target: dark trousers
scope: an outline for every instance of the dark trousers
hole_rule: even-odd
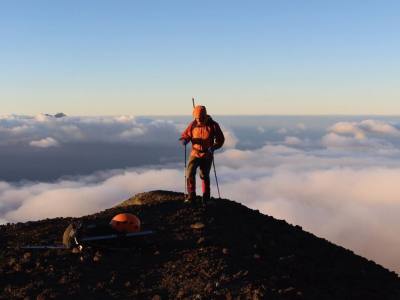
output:
[[[190,156],[186,172],[187,176],[187,188],[189,194],[196,194],[196,171],[199,166],[200,172],[200,177],[202,181],[202,191],[204,196],[210,197],[210,172],[212,164],[213,157],[211,155],[201,158],[199,158],[194,156]]]

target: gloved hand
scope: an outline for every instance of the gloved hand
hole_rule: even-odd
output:
[[[184,139],[180,139],[181,144],[184,146],[186,146],[187,145],[189,141],[188,141]]]

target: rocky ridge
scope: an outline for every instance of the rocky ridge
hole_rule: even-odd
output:
[[[205,207],[195,204],[183,204],[183,193],[154,191],[137,195],[115,207],[98,213],[80,218],[59,218],[0,226],[0,299],[98,299],[328,299],[400,299],[400,280],[396,274],[352,252],[302,230],[300,226],[294,226],[246,207],[236,202],[225,199],[214,200]],[[83,249],[33,250],[20,249],[22,245],[59,243],[63,232],[70,222],[78,220],[88,223],[108,222],[116,213],[129,212],[141,217],[144,229],[155,230],[155,235],[134,239],[92,244]]]

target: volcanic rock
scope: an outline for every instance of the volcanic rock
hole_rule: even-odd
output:
[[[54,299],[176,299],[400,299],[400,282],[398,275],[350,251],[304,231],[299,227],[252,210],[236,202],[225,199],[215,199],[204,207],[194,204],[183,204],[184,194],[162,191],[138,194],[116,207],[81,218],[59,218],[0,226],[0,299]],[[96,223],[108,223],[114,215],[124,212],[133,213],[142,220],[142,230],[154,230],[155,234],[142,237],[86,244],[79,256],[67,249],[41,250],[27,250],[20,247],[26,245],[50,245],[59,244],[64,231],[71,222]],[[205,225],[199,230],[190,226],[197,223]]]

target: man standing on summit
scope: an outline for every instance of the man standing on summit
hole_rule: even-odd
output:
[[[223,133],[218,123],[213,120],[207,113],[205,106],[197,105],[193,111],[193,117],[194,119],[183,132],[180,139],[181,142],[185,147],[187,143],[192,142],[192,149],[186,171],[187,179],[187,190],[188,194],[185,202],[189,202],[195,200],[196,196],[196,171],[199,166],[200,172],[200,177],[202,181],[203,203],[210,199],[210,172],[213,160],[214,151],[222,147],[225,140]]]

